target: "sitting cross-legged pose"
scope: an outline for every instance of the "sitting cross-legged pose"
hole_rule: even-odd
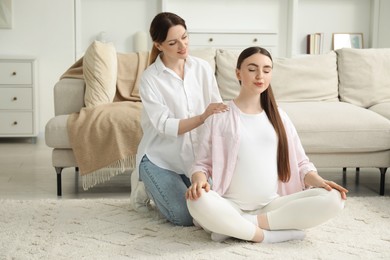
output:
[[[254,242],[273,243],[305,238],[304,229],[311,228],[325,222],[333,217],[343,209],[348,190],[332,181],[324,180],[305,154],[296,130],[286,113],[277,106],[270,84],[272,76],[273,62],[270,53],[262,47],[248,47],[239,56],[236,68],[236,74],[241,86],[239,96],[228,103],[230,108],[228,112],[212,115],[205,121],[203,133],[196,158],[190,173],[192,185],[186,191],[187,206],[195,222],[211,233],[211,239],[218,242],[230,237]]]

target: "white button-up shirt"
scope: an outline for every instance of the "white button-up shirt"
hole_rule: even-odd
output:
[[[185,63],[184,72],[184,79],[182,79],[174,72],[165,66],[161,60],[159,55],[155,62],[148,67],[143,73],[140,84],[140,94],[143,104],[143,109],[141,117],[141,124],[143,131],[143,136],[138,148],[137,159],[137,169],[142,158],[146,153],[150,161],[162,168],[174,171],[179,174],[187,174],[194,160],[195,153],[197,149],[199,132],[202,126],[178,136],[179,120],[189,118],[202,114],[210,103],[222,102],[214,74],[209,64],[205,61],[196,57],[188,56]]]

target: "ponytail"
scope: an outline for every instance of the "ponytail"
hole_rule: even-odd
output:
[[[149,63],[148,65],[152,64],[153,63],[154,63],[161,51],[157,49],[157,48],[153,43],[153,46],[149,56]]]

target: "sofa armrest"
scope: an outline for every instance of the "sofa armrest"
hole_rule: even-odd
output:
[[[54,100],[55,116],[64,115],[79,112],[84,105],[85,82],[81,79],[74,79],[66,78],[61,80],[57,82],[54,88]]]

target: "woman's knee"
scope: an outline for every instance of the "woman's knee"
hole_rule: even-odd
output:
[[[158,210],[168,221],[175,225],[182,226],[189,226],[193,225],[192,217],[189,212],[186,204],[185,195],[186,186],[181,178],[178,174],[162,169],[160,169],[148,161],[141,163],[139,170],[140,177],[144,184],[149,197],[153,200]]]
[[[332,189],[332,190],[328,192],[329,202],[329,207],[333,208],[333,210],[337,211],[341,211],[344,207],[345,203],[345,200],[342,199],[341,194],[338,190],[334,189]]]
[[[339,210],[343,209],[344,205],[344,201],[341,197],[341,195],[339,191],[335,189],[333,189],[330,191],[327,190],[322,188],[319,188],[315,189],[319,196],[323,197],[326,202],[328,205],[328,207],[331,207],[335,209],[333,210]]]
[[[180,226],[193,226],[193,219],[188,209],[184,193],[180,192],[176,192],[172,193],[161,192],[155,191],[152,197],[155,203],[157,208],[169,221],[175,225]]]
[[[203,189],[202,188],[201,195],[199,198],[195,200],[191,200],[187,199],[187,206],[190,213],[193,217],[194,219],[198,219],[201,215],[206,214],[212,210],[213,204],[211,200],[212,195],[213,191],[211,191],[207,192]]]
[[[193,218],[189,212],[187,208],[177,211],[173,214],[175,216],[169,221],[171,222],[175,225],[180,226],[193,226]]]
[[[319,198],[321,198],[322,203],[322,208],[331,215],[335,215],[339,212],[344,208],[344,201],[341,197],[341,195],[339,191],[335,189],[333,189],[330,191],[326,190],[322,188],[318,188],[317,190]]]
[[[154,198],[152,194],[152,199],[154,202],[158,211],[170,222],[175,225],[180,226],[193,226],[193,219],[188,209],[186,204],[185,199],[181,200],[180,199],[176,200],[173,198],[169,200],[159,194]]]

